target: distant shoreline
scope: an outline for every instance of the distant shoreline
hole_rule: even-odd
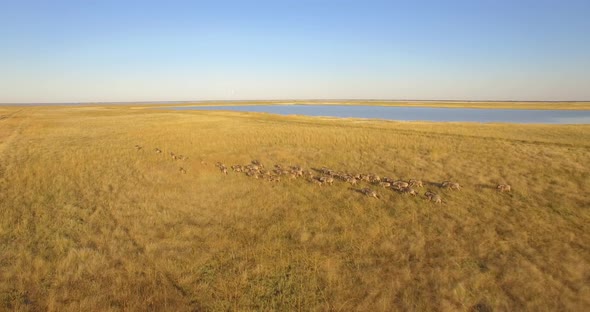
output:
[[[25,106],[29,107],[38,106],[136,106],[146,108],[177,106],[197,106],[206,105],[210,106],[219,105],[308,105],[356,105],[379,106],[431,107],[450,108],[515,109],[561,110],[590,110],[590,101],[495,101],[473,100],[469,101],[457,100],[328,100],[222,100],[200,101],[149,101],[127,102],[82,102],[60,103],[1,103],[0,106]]]

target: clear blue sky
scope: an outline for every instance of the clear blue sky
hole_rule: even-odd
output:
[[[0,103],[25,102],[141,101],[178,100],[332,98],[502,100],[590,100],[590,0],[568,0],[362,1],[311,0],[237,1],[59,1],[0,0]]]

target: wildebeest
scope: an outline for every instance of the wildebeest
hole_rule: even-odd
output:
[[[391,186],[393,189],[402,190],[410,185],[408,184],[410,183],[403,181],[399,180],[392,183]]]
[[[355,177],[350,177],[348,178],[347,178],[346,182],[352,183],[350,184],[352,185],[356,185],[358,181]]]
[[[258,165],[252,164],[250,164],[246,166],[247,169],[256,171],[260,170],[261,167]]]
[[[421,180],[414,179],[410,179],[408,182],[409,186],[414,187],[423,187],[423,184]]]
[[[222,173],[227,175],[228,173],[227,168],[223,163],[219,162],[218,163],[217,161],[216,166],[219,168]]]
[[[185,174],[186,174],[186,170],[184,168],[180,167],[179,170],[180,173]]]
[[[507,184],[499,184],[496,189],[498,190],[496,191],[503,192],[511,192],[511,186]]]
[[[253,171],[246,171],[246,175],[249,177],[253,177],[257,175],[257,173]]]
[[[417,193],[413,188],[408,186],[409,187],[406,187],[402,189],[401,188],[401,192],[405,194],[409,194],[416,197]]]
[[[391,185],[391,183],[387,182],[379,182],[378,185],[384,188],[390,187]]]
[[[460,187],[459,183],[448,181],[443,181],[441,184],[442,187],[444,188],[448,188],[452,190],[459,190],[461,189],[461,185]]]
[[[436,203],[442,203],[442,200],[440,196],[435,193],[431,191],[426,191],[424,195],[430,201],[432,201]]]
[[[442,200],[440,196],[436,194],[433,196],[432,196],[430,200],[434,202],[435,203],[441,204],[442,202]]]
[[[332,185],[334,181],[334,178],[330,177],[319,177],[318,180],[325,184],[327,184]]]
[[[378,175],[374,174],[370,175],[369,178],[370,182],[375,183],[377,183],[381,181],[381,179]]]
[[[320,179],[316,177],[313,177],[309,180],[314,184],[316,184],[321,187],[324,183],[324,182],[320,180]]]
[[[252,159],[251,164],[257,166],[259,168],[263,168],[263,167],[262,163],[258,160],[253,160]]]
[[[360,192],[369,197],[371,197],[379,199],[379,197],[376,191],[372,190],[368,188],[364,188],[360,190]]]

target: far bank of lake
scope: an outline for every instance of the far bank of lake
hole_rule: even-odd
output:
[[[488,109],[454,108],[408,107],[380,106],[351,105],[229,105],[221,105],[217,106],[195,106],[171,107],[175,110],[193,110],[255,112],[285,115],[296,115],[351,118],[363,118],[405,121],[463,122],[504,123],[520,123],[525,124],[529,123],[544,124],[590,124],[590,110],[550,110]]]

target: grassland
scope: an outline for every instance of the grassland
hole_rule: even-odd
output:
[[[590,126],[421,123],[325,119],[225,112],[150,110],[111,106],[0,108],[0,310],[33,311],[115,311],[274,310],[293,311],[485,311],[587,311],[590,307]],[[239,174],[222,175],[213,163],[245,164],[256,158],[265,164],[298,164],[306,168],[326,166],[340,171],[367,172],[399,178],[422,178],[426,183],[452,179],[464,185],[460,193],[427,186],[442,195],[446,203],[442,205],[380,189],[381,200],[364,197],[342,182],[320,188],[300,179],[275,183],[252,179]],[[493,189],[497,183],[511,183],[513,193],[498,193]],[[171,151],[188,156],[189,160],[175,161],[163,154]],[[165,151],[161,156],[151,152],[156,146]],[[135,144],[144,145],[144,151],[135,151]],[[180,175],[179,165],[188,171]]]

